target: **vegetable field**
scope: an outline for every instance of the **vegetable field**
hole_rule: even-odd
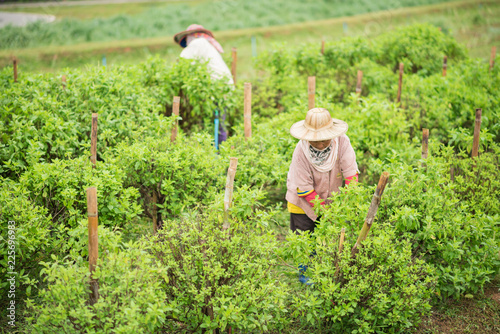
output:
[[[466,47],[431,25],[411,25],[381,35],[375,39],[345,38],[340,41],[279,47],[258,56],[259,75],[244,99],[245,83],[238,81],[234,90],[211,78],[205,65],[188,61],[168,62],[156,56],[136,66],[94,67],[51,74],[24,73],[21,65],[0,70],[0,182],[1,249],[10,250],[2,255],[0,290],[1,298],[2,320],[15,313],[17,331],[39,333],[402,333],[415,332],[436,301],[479,294],[500,272],[500,58],[493,53],[489,62],[468,57]],[[289,133],[290,125],[304,118],[310,103],[349,123],[348,133],[360,170],[360,183],[352,183],[332,195],[332,205],[315,207],[322,218],[313,235],[289,233],[285,197],[287,173],[296,141]],[[226,112],[230,138],[214,149],[214,111]],[[300,264],[307,264],[311,285],[299,284],[297,276]],[[375,202],[378,209],[366,235],[367,216]],[[315,89],[307,84],[315,76]]]
[[[115,15],[108,18],[99,17],[88,20],[80,20],[73,18],[64,18],[54,24],[45,24],[41,22],[36,22],[25,27],[8,27],[1,29],[0,40],[0,50],[7,49],[16,49],[39,46],[66,45],[87,42],[110,41],[137,38],[160,37],[169,36],[183,30],[190,24],[195,21],[216,31],[281,25],[299,22],[367,13],[391,9],[428,5],[445,2],[447,0],[401,0],[392,2],[357,0],[348,2],[336,0],[314,1],[284,0],[266,1],[221,0],[223,1],[206,1],[199,3],[182,2],[149,8],[135,15]],[[284,6],[289,9],[289,14],[283,16],[281,10]],[[52,10],[43,8],[44,14]],[[86,7],[80,7],[84,12]]]

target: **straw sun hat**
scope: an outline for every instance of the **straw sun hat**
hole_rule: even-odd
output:
[[[336,138],[346,133],[348,129],[348,126],[346,122],[336,119],[332,119],[328,110],[323,108],[313,108],[307,112],[305,120],[300,121],[292,125],[290,132],[294,138],[310,141],[321,141]]]
[[[174,37],[174,41],[183,47],[186,47],[186,39],[187,35],[194,33],[200,33],[198,32],[204,33],[208,35],[213,38],[214,37],[212,32],[206,29],[201,25],[195,24],[191,24],[186,30],[176,34]]]

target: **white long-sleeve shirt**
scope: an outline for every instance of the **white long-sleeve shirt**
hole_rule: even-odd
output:
[[[207,65],[214,79],[220,79],[224,77],[228,78],[228,84],[234,84],[233,80],[232,75],[228,67],[225,63],[222,57],[215,47],[205,38],[197,38],[190,42],[188,46],[181,52],[180,57],[187,59],[197,59],[201,61],[208,61]]]

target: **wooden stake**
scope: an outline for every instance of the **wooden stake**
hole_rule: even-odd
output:
[[[496,55],[496,46],[494,46],[491,48],[490,63],[490,68],[489,66],[490,71],[493,69]]]
[[[180,98],[179,96],[174,96],[173,98],[172,115],[179,116]],[[176,119],[174,124],[172,128],[171,135],[171,142],[173,142],[177,139],[176,138],[178,131],[178,120]]]
[[[357,79],[356,92],[358,96],[358,98],[360,98],[362,90],[362,84],[363,72],[360,70],[358,70],[357,75]]]
[[[61,80],[63,89],[66,89],[67,82],[66,75],[62,75]]]
[[[15,58],[13,58],[13,72],[14,82],[17,82],[18,77],[17,68],[17,59]]]
[[[341,234],[339,243],[339,247],[338,252],[340,256],[340,252],[341,253],[343,249],[343,245],[345,237],[345,228],[342,228],[341,230]]]
[[[481,119],[482,109],[478,108],[476,110],[475,121],[474,134],[473,141],[472,154],[471,154],[473,158],[478,156],[479,147],[480,133],[481,123]]]
[[[247,139],[251,138],[252,134],[251,119],[251,111],[252,89],[252,84],[245,81],[244,86],[244,127],[245,139]]]
[[[232,200],[234,180],[236,172],[238,159],[233,157],[230,160],[230,165],[228,170],[225,190],[224,205],[224,215],[223,230],[227,230],[230,226],[229,219],[229,210],[232,204]]]
[[[308,79],[308,110],[313,109],[315,106],[315,89],[316,85],[315,76],[309,76]]]
[[[237,48],[233,47],[232,50],[232,58],[231,71],[233,79],[234,84],[236,84],[236,77],[237,59]]]
[[[444,56],[443,63],[443,77],[446,77],[447,71],[447,56]]]
[[[96,187],[91,187],[87,189],[87,200],[88,222],[88,242],[89,264],[89,270],[91,274],[90,287],[90,303],[93,304],[97,301],[98,297],[98,281],[91,277],[95,270],[97,264],[98,254],[98,217],[97,198],[97,194]]]
[[[356,243],[352,249],[351,254],[352,257],[355,257],[361,246],[361,244],[366,238],[368,234],[380,204],[383,193],[389,178],[389,172],[383,172],[379,180],[379,182],[372,198],[371,204],[369,208],[368,213],[363,226]]]
[[[338,263],[340,259],[343,248],[343,244],[345,239],[345,228],[342,228],[341,231],[340,239],[339,244],[338,255],[337,259],[335,263],[336,270],[334,276],[336,277],[338,274],[340,268],[339,267]]]
[[[422,144],[422,159],[424,159],[424,160],[428,158],[428,146],[429,130],[425,128],[423,128],[422,131],[423,135]]]
[[[92,119],[91,140],[91,161],[93,169],[97,168],[96,167],[96,160],[97,140],[97,122],[98,114],[96,113],[92,113]]]
[[[402,85],[403,80],[404,66],[404,65],[402,62],[399,65],[399,77],[398,86],[397,101],[398,105],[401,101]]]
[[[325,42],[326,41],[322,40],[321,45],[321,54],[324,54]]]

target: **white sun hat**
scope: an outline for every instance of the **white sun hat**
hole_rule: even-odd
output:
[[[307,112],[305,120],[300,121],[292,125],[290,132],[293,137],[308,141],[321,141],[336,138],[346,133],[348,129],[348,124],[341,120],[331,118],[331,116],[328,110],[323,108],[313,108]]]

